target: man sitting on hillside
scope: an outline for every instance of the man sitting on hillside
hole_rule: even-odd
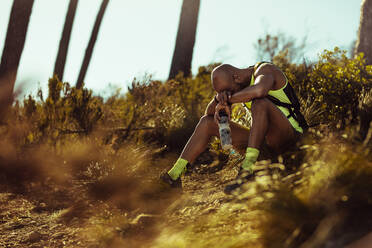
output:
[[[250,129],[231,121],[230,123],[232,143],[236,151],[245,156],[236,180],[225,188],[225,192],[228,193],[241,186],[245,179],[249,177],[260,152],[260,148],[264,143],[275,153],[279,154],[295,143],[300,134],[307,128],[306,122],[299,110],[300,106],[296,96],[284,73],[272,63],[262,62],[243,70],[227,64],[223,64],[215,68],[212,73],[212,85],[217,94],[207,107],[204,115],[200,120],[178,159],[174,165],[168,172],[161,175],[161,179],[173,187],[181,187],[180,175],[185,172],[187,163],[192,164],[199,154],[206,149],[211,136],[219,136],[218,120],[220,111],[225,110],[230,120],[231,105],[235,103],[241,103],[251,111],[252,124]]]

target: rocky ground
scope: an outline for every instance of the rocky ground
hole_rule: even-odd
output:
[[[34,200],[32,196],[16,193],[0,193],[0,247],[136,247],[156,247],[160,248],[185,247],[266,247],[260,231],[258,219],[267,218],[260,210],[250,208],[249,204],[260,202],[263,198],[257,197],[251,199],[225,195],[222,190],[237,174],[237,165],[241,158],[237,155],[231,158],[223,168],[216,163],[201,165],[183,177],[183,193],[172,193],[174,198],[160,213],[149,213],[140,208],[129,211],[121,209],[111,201],[93,200],[86,196],[85,189],[81,182],[70,186],[71,194],[80,196],[81,200],[57,209],[49,207],[50,201]],[[347,248],[369,248],[370,235]],[[262,180],[269,175],[262,173]],[[159,207],[162,201],[159,197]]]
[[[155,219],[157,224],[155,229],[150,230],[159,235],[158,241],[162,239],[164,225],[173,230],[200,220],[204,216],[214,212],[221,208],[230,198],[223,193],[224,186],[236,173],[231,164],[226,168],[215,173],[208,173],[208,170],[213,169],[216,164],[212,165],[199,167],[199,172],[190,173],[183,178],[183,193],[176,197],[175,201],[165,210],[165,214],[161,217],[137,211],[128,215],[103,202],[95,202],[84,201],[84,214],[70,214],[77,209],[77,203],[69,207],[56,210],[51,210],[47,203],[40,200],[33,200],[32,196],[15,193],[0,193],[0,247],[85,247],[116,246],[111,241],[107,242],[101,239],[107,239],[106,235],[96,231],[94,226],[97,221],[102,229],[117,229],[117,233],[122,234],[129,230],[130,235],[121,235],[132,240],[148,230],[143,225],[150,219]],[[108,216],[128,216],[122,221],[131,223],[130,227],[117,223],[101,221],[110,217],[105,216],[105,211]],[[75,194],[79,194],[76,186],[69,189]],[[79,193],[84,194],[81,188]],[[144,240],[147,245],[149,240]],[[157,239],[151,238],[151,242]]]
[[[81,232],[82,226],[79,220],[74,220],[67,225],[60,220],[61,211],[51,213],[48,211],[43,211],[42,208],[46,205],[42,203],[38,206],[26,199],[22,195],[18,195],[11,193],[0,193],[0,245],[2,247],[56,247],[86,247],[86,242],[81,241],[78,234]]]

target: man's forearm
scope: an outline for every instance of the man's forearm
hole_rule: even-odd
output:
[[[247,87],[238,92],[237,92],[230,97],[229,102],[232,103],[242,103],[251,101],[256,98],[261,98],[267,96],[267,95],[269,91],[272,87],[274,83],[273,76],[271,75],[261,75],[256,78],[255,84]]]
[[[255,98],[263,97],[264,94],[260,90],[256,85],[252,85],[254,86],[249,86],[240,91],[233,94],[229,100],[230,103],[241,103],[248,102],[254,99]]]

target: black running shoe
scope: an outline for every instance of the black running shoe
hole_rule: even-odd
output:
[[[224,192],[226,194],[230,194],[234,191],[239,188],[244,184],[250,180],[251,180],[255,177],[254,176],[253,172],[251,172],[244,170],[241,169],[238,174],[236,178],[229,184],[225,187]]]
[[[169,175],[167,172],[163,172],[160,176],[160,180],[164,183],[168,185],[172,188],[177,189],[182,189],[182,184],[180,176],[177,180],[173,180]]]

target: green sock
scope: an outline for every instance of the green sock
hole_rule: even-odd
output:
[[[179,158],[174,165],[168,172],[168,174],[173,180],[177,180],[181,175],[183,173],[186,171],[186,166],[188,162],[188,161],[182,158]]]
[[[259,155],[259,150],[255,148],[249,147],[246,150],[245,158],[242,163],[242,166],[241,166],[243,170],[247,170],[248,171],[253,172],[253,166],[257,160],[257,159]]]

